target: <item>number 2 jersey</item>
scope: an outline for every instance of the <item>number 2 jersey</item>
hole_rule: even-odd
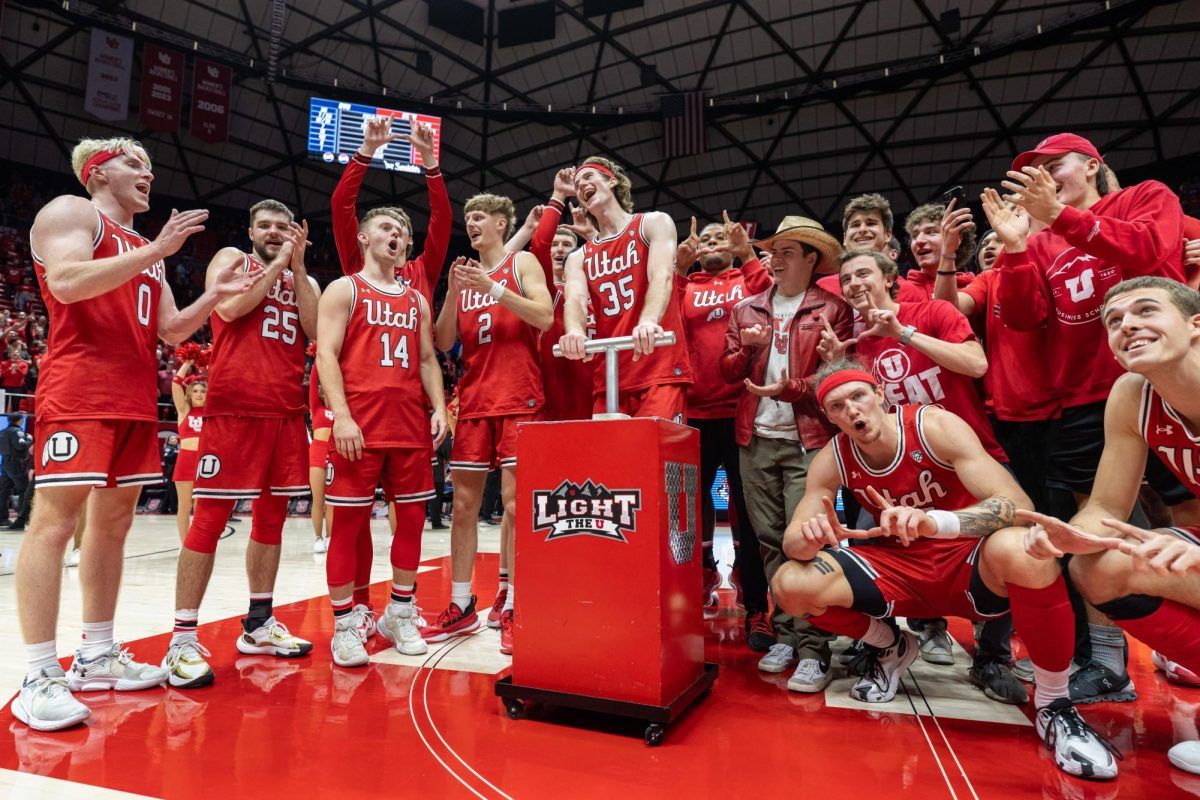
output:
[[[360,428],[367,448],[430,448],[431,440],[427,401],[420,375],[420,335],[422,315],[427,314],[420,294],[410,285],[395,284],[384,289],[374,286],[358,274],[347,276],[352,288],[352,305],[339,358],[344,390],[351,416]]]
[[[32,259],[49,320],[48,352],[41,363],[36,402],[36,414],[39,419],[118,419],[156,421],[158,309],[166,274],[161,260],[116,288],[97,296],[69,304],[62,303],[48,290],[44,264],[35,252]],[[114,257],[150,243],[145,237],[116,223],[97,209],[92,260]]]
[[[544,397],[538,349],[538,330],[488,295],[471,289],[461,289],[456,312],[465,370],[458,387],[459,419],[532,414],[543,407]],[[524,292],[516,270],[516,254],[509,254],[487,274],[493,281],[523,296]]]
[[[595,313],[596,338],[630,336],[639,321],[649,286],[648,267],[649,245],[642,231],[644,214],[634,214],[621,231],[608,237],[592,239],[583,245],[583,264],[590,300]],[[676,345],[663,347],[635,362],[631,350],[618,353],[620,391],[629,392],[657,385],[692,384],[692,374],[682,324],[679,297],[668,284],[665,310],[659,322],[664,331],[675,332],[677,339]],[[604,359],[598,358],[594,361],[593,394],[602,394],[605,390]]]
[[[225,321],[214,311],[210,318],[213,335],[213,349],[209,369],[208,396],[205,409],[205,417],[234,416],[277,418],[298,416],[306,411],[306,399],[303,386],[306,342],[300,325],[294,273],[284,268],[264,297],[253,310],[232,321]],[[264,266],[255,256],[243,254],[243,271]]]

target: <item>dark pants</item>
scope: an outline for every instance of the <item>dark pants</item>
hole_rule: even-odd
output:
[[[16,516],[11,523],[16,526],[22,526],[27,525],[29,521],[34,493],[34,484],[32,480],[26,479],[25,486],[20,498]]]
[[[1046,485],[1048,460],[1054,439],[1055,425],[1054,420],[1019,422],[991,419],[996,439],[1010,459],[1009,467],[1021,487],[1031,499],[1035,510],[1042,513],[1051,513]]]
[[[485,482],[479,514],[479,518],[484,521],[488,521],[493,517],[502,516],[503,510],[501,499],[501,471],[499,467],[489,472]]]
[[[26,471],[13,472],[3,471],[0,475],[0,507],[3,513],[2,521],[7,521],[10,502],[13,495],[23,495],[29,482]]]
[[[717,419],[691,419],[688,424],[700,431],[701,453],[700,457],[703,541],[705,545],[705,567],[713,568],[711,547],[715,529],[715,511],[712,496],[712,489],[718,468],[724,466],[727,476],[732,510],[736,517],[736,566],[739,571],[746,613],[767,612],[767,581],[757,537],[747,509],[742,483],[739,450],[735,440],[733,418]]]

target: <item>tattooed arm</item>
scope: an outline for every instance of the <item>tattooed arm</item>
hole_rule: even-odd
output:
[[[1003,495],[995,495],[972,506],[953,512],[959,521],[961,536],[968,537],[977,537],[984,536],[1002,528],[1016,525],[1015,513],[1018,507],[1013,500]]]

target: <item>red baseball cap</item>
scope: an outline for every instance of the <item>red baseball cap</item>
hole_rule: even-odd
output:
[[[1086,138],[1070,133],[1061,133],[1050,136],[1043,140],[1033,149],[1022,153],[1016,157],[1012,163],[1012,171],[1019,171],[1025,166],[1030,165],[1036,157],[1044,155],[1057,155],[1070,152],[1076,152],[1098,160],[1103,164],[1103,159],[1096,147]]]

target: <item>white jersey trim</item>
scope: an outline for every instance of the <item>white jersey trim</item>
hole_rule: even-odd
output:
[[[593,244],[604,244],[616,240],[626,233],[630,225],[637,221],[639,222],[639,238],[640,236],[640,218],[644,215],[634,213],[620,230],[610,236],[604,237],[595,237],[588,243]]]
[[[881,470],[872,469],[866,462],[854,441],[847,436],[852,454],[860,467],[871,476],[880,477],[889,475],[899,467],[905,452],[905,435],[901,409],[897,408],[894,414],[896,420],[898,441],[896,453],[891,463]]]
[[[921,447],[934,463],[945,469],[953,471],[953,465],[939,458],[934,449],[924,435],[923,426],[923,419],[924,413],[929,406],[920,406],[916,413],[916,425],[919,442]]]

